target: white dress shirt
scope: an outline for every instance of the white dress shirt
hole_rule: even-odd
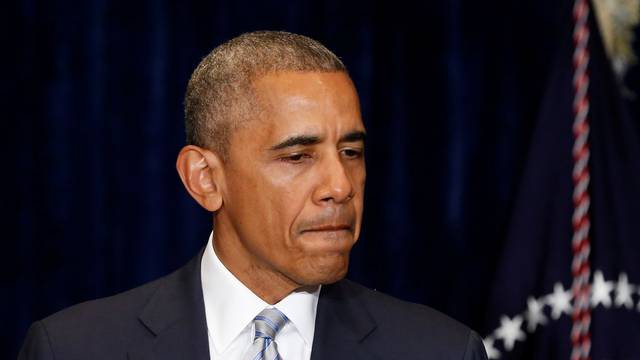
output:
[[[201,276],[209,344],[210,360],[236,360],[243,359],[247,350],[253,341],[254,335],[253,319],[266,307],[275,307],[286,315],[290,320],[280,331],[276,336],[278,351],[283,360],[310,360],[315,327],[315,320],[320,287],[313,292],[295,291],[274,305],[270,305],[261,299],[236,278],[222,263],[215,253],[211,235],[203,255],[201,263]]]

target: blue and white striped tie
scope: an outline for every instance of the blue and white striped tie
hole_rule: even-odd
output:
[[[255,334],[253,343],[249,348],[245,357],[246,360],[281,360],[275,340],[276,335],[285,325],[288,321],[288,318],[276,308],[266,308],[257,315],[254,319]]]

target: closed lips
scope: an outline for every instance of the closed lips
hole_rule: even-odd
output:
[[[347,230],[351,230],[351,226],[347,225],[325,225],[327,226],[322,226],[316,227],[309,229],[303,230],[303,232],[309,232],[318,231],[316,232],[325,231],[334,231]]]

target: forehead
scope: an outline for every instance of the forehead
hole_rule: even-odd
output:
[[[354,130],[363,130],[357,93],[351,80],[345,72],[282,72],[266,75],[254,81],[253,86],[260,105],[263,109],[258,126],[268,129],[268,137],[277,137],[287,135],[292,132],[315,132],[321,135],[331,136]]]

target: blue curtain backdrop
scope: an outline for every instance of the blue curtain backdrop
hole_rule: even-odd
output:
[[[308,35],[324,43],[344,60],[359,90],[365,124],[369,134],[367,153],[368,176],[363,234],[353,253],[349,278],[404,299],[430,305],[484,333],[492,330],[484,315],[490,291],[535,122],[561,34],[570,21],[571,1],[506,1],[443,0],[422,2],[316,1],[131,1],[113,0],[59,1],[24,1],[3,5],[3,100],[2,250],[0,301],[0,358],[14,358],[30,322],[84,300],[111,295],[169,273],[194,256],[207,240],[211,219],[185,192],[174,169],[175,158],[184,141],[182,99],[188,77],[201,58],[219,43],[243,32],[262,29],[286,30]],[[627,77],[628,87],[638,93],[639,71],[634,67]]]

